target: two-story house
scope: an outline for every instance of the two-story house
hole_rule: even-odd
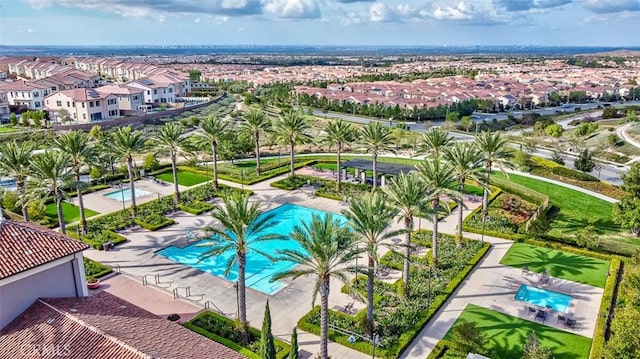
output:
[[[120,111],[139,111],[144,104],[144,90],[140,88],[129,86],[111,84],[96,88],[95,90],[102,93],[115,95],[118,99],[118,107]]]
[[[10,113],[10,111],[8,99],[7,94],[6,92],[1,92],[0,90],[0,119],[7,117]]]
[[[83,88],[67,90],[58,92],[45,98],[45,109],[50,112],[52,121],[63,122],[70,121],[80,123],[84,123],[116,118],[120,116],[118,105],[117,96],[112,94],[100,92],[93,89]]]
[[[32,110],[38,110],[43,108],[44,104],[44,99],[50,92],[50,88],[47,86],[32,82],[22,81],[17,81],[13,82],[0,84],[0,91],[6,92],[9,104],[13,106],[25,106]]]
[[[148,78],[143,78],[138,80],[132,81],[126,84],[128,86],[144,90],[144,101],[146,104],[171,103],[175,103],[175,94],[174,85],[170,83],[154,81]]]

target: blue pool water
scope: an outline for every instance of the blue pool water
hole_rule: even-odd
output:
[[[198,269],[227,280],[235,282],[238,277],[237,266],[234,266],[227,277],[224,276],[225,267],[233,252],[228,251],[217,257],[210,257],[199,262],[201,255],[212,247],[203,246],[199,243],[195,243],[189,246],[182,248],[171,246],[164,248],[156,253],[176,262]],[[246,275],[246,286],[267,294],[274,294],[286,286],[285,282],[270,282],[271,278],[276,274],[292,267],[295,263],[283,261],[273,261],[255,251],[250,251],[247,256]],[[277,234],[288,236],[293,230],[295,226],[310,222],[314,214],[323,218],[327,215],[327,212],[291,204],[286,204],[266,212],[263,216],[270,212],[275,214],[274,220],[278,223],[271,228],[266,229],[262,234]],[[277,256],[277,251],[285,249],[301,250],[300,245],[295,240],[287,239],[285,240],[272,240],[254,243],[253,247],[271,256]],[[343,223],[347,222],[346,217],[334,213],[332,217]]]
[[[122,201],[122,200],[127,201],[131,200],[132,196],[131,195],[131,189],[129,188],[125,188],[127,189],[123,189],[111,192],[108,193],[103,195],[104,196],[111,199]],[[150,192],[138,189],[134,189],[135,196],[136,198],[144,196],[149,194]]]
[[[515,296],[516,300],[524,301],[542,307],[549,307],[556,311],[567,313],[570,307],[573,297],[564,294],[534,287],[522,284]]]

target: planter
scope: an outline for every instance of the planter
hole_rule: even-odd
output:
[[[87,279],[87,287],[90,289],[95,289],[99,288],[100,284],[100,280],[98,279]]]

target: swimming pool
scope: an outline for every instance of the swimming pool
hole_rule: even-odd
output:
[[[105,197],[116,200],[123,201],[127,201],[131,200],[131,189],[129,188],[119,190],[115,191],[102,195]],[[133,190],[135,194],[135,198],[141,197],[149,194],[150,192],[138,189]]]
[[[570,307],[573,297],[556,292],[530,286],[522,284],[515,296],[515,300],[524,301],[542,307],[548,307],[556,311],[567,313]]]
[[[195,243],[189,246],[182,248],[171,246],[164,248],[156,253],[176,262],[198,269],[230,281],[238,281],[237,265],[233,267],[228,277],[224,276],[225,267],[233,252],[228,251],[217,257],[210,257],[199,262],[200,255],[211,248]],[[272,295],[285,287],[286,283],[278,281],[270,282],[271,278],[276,274],[292,267],[295,263],[284,261],[272,261],[266,257],[255,252],[249,252],[247,256],[246,273],[246,286],[261,292]],[[286,204],[266,212],[263,216],[270,212],[275,214],[274,220],[278,221],[277,225],[265,230],[262,234],[278,234],[288,236],[293,230],[296,225],[310,222],[314,214],[324,218],[328,212],[291,204]],[[287,239],[285,240],[273,240],[254,243],[254,248],[272,256],[277,256],[277,251],[285,249],[301,250],[300,245],[295,240]],[[346,225],[346,217],[333,213],[333,217]]]

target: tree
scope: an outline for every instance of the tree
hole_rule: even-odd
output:
[[[71,120],[69,111],[63,108],[57,111],[57,119],[59,119],[61,123],[65,124]]]
[[[104,133],[102,127],[99,125],[93,125],[89,132],[89,136],[97,140],[100,140],[104,138]]]
[[[488,132],[481,132],[475,137],[475,142],[482,155],[485,169],[484,176],[483,200],[482,207],[482,218],[483,224],[485,223],[488,209],[488,202],[489,188],[491,172],[495,166],[503,170],[506,167],[510,167],[508,160],[511,156],[507,147],[507,140],[501,136],[499,132],[492,133]]]
[[[561,165],[564,165],[565,162],[561,152],[557,150],[554,150],[552,154],[551,160]]]
[[[271,326],[271,318],[269,305],[269,301],[267,300],[265,307],[264,317],[263,322],[261,334],[260,353],[261,359],[276,359],[276,350],[273,336]]]
[[[176,206],[180,201],[180,196],[177,172],[177,156],[180,151],[182,151],[186,143],[185,138],[183,135],[184,128],[179,122],[167,122],[152,139],[152,143],[160,152],[164,153],[168,152],[171,160],[174,186],[175,197],[174,199]]]
[[[27,141],[19,143],[15,142],[5,142],[0,145],[0,173],[11,177],[16,180],[17,191],[18,195],[24,199],[26,195],[26,180],[28,175],[30,175],[30,162],[32,151],[35,149],[32,143]],[[29,221],[29,214],[27,205],[27,201],[21,201],[22,214],[25,221]]]
[[[19,122],[19,121],[15,113],[12,112],[9,116],[9,121],[10,125],[15,126],[17,126]]]
[[[294,159],[295,155],[295,144],[300,143],[309,139],[308,131],[311,126],[306,117],[299,111],[288,110],[283,112],[275,123],[274,129],[281,139],[287,142],[290,148],[290,176],[295,176],[295,171]]]
[[[277,273],[272,279],[272,281],[288,278],[296,279],[302,277],[310,276],[315,277],[315,281],[312,306],[319,292],[321,301],[320,310],[320,359],[328,359],[328,302],[330,290],[330,279],[335,278],[349,286],[349,279],[346,274],[354,271],[349,265],[364,250],[356,248],[356,240],[349,229],[342,226],[340,222],[328,213],[324,218],[314,215],[310,223],[304,223],[296,226],[289,236],[300,244],[301,249],[297,250],[288,249],[277,251],[280,255],[279,259],[295,263],[295,265],[284,272]]]
[[[445,149],[444,157],[451,166],[457,181],[457,188],[460,195],[458,199],[458,226],[456,238],[456,246],[461,249],[461,241],[463,237],[462,231],[463,221],[463,215],[464,201],[463,196],[465,183],[469,180],[481,183],[480,174],[482,170],[482,157],[476,146],[472,143],[458,142],[451,147]]]
[[[471,116],[463,116],[460,121],[460,123],[461,127],[465,129],[466,132],[469,132],[472,126],[473,127],[474,126],[474,122]]]
[[[518,151],[514,151],[513,158],[512,162],[514,166],[515,167],[522,171],[527,172],[529,171],[528,163],[529,157],[526,153],[520,150],[516,150]]]
[[[605,351],[605,358],[610,359],[636,359],[640,357],[640,337],[638,334],[638,323],[640,323],[640,312],[635,305],[628,305],[616,309],[615,318],[612,322],[611,327],[611,335],[610,339],[607,343]]]
[[[621,176],[623,183],[621,187],[625,191],[625,195],[618,203],[614,204],[613,213],[613,221],[621,226],[621,227],[629,229],[636,236],[640,234],[640,164],[634,162],[628,171]]]
[[[379,154],[386,151],[394,153],[395,152],[392,146],[393,142],[393,137],[391,131],[388,127],[383,127],[378,121],[371,121],[362,130],[360,139],[363,143],[365,149],[372,155],[373,169],[373,189],[377,189],[377,159]]]
[[[439,233],[438,229],[439,215],[443,210],[450,211],[445,197],[458,202],[462,201],[462,195],[458,192],[450,188],[450,185],[456,181],[456,177],[452,167],[448,162],[445,162],[438,158],[427,158],[416,166],[418,171],[420,180],[424,182],[427,189],[427,195],[431,203],[432,226],[432,248],[433,266],[437,268],[438,262],[438,243]]]
[[[449,136],[447,132],[438,127],[431,129],[423,135],[422,140],[419,146],[418,150],[418,154],[430,155],[434,158],[440,158],[440,156],[447,147],[453,142],[453,138]]]
[[[237,273],[238,303],[239,319],[243,326],[245,343],[249,341],[249,329],[246,312],[246,263],[248,254],[254,252],[269,258],[271,257],[259,249],[258,244],[268,240],[279,239],[280,236],[273,234],[263,234],[265,229],[278,225],[274,219],[275,213],[263,213],[259,208],[261,203],[258,201],[249,203],[249,195],[235,193],[231,195],[222,197],[222,205],[217,205],[212,212],[212,217],[221,223],[221,227],[206,227],[207,231],[219,240],[214,242],[210,241],[200,244],[203,246],[212,247],[201,255],[201,260],[206,258],[215,257],[227,252],[233,252],[226,264],[224,275],[228,277],[232,270],[236,266]]]
[[[271,125],[269,120],[262,110],[258,109],[251,109],[244,117],[244,121],[241,126],[241,128],[248,132],[252,134],[255,145],[256,166],[256,170],[257,176],[260,176],[260,133],[268,130]]]
[[[589,149],[585,149],[580,152],[579,156],[574,163],[574,167],[578,170],[586,173],[591,172],[595,168],[596,164],[592,157],[593,157],[593,153]]]
[[[88,185],[80,180],[82,167],[91,165],[97,159],[97,151],[92,139],[88,134],[81,130],[75,130],[63,134],[54,140],[54,144],[60,151],[69,155],[71,159],[71,168],[75,176],[75,183],[71,186],[76,188],[77,193],[78,205],[81,218],[81,229],[83,234],[87,234],[87,225],[86,216],[84,212],[83,189]]]
[[[522,359],[551,359],[552,355],[551,351],[547,348],[541,346],[534,331],[531,331],[527,338],[527,340],[523,349],[523,355]]]
[[[193,82],[199,82],[201,78],[201,71],[197,69],[193,69],[188,71],[190,80]]]
[[[463,319],[452,329],[451,344],[451,349],[460,354],[466,355],[469,353],[483,353],[486,339],[482,331],[477,328],[475,322],[471,322]]]
[[[296,327],[294,327],[292,332],[291,339],[291,348],[289,354],[288,359],[299,359],[299,350],[297,338],[297,331]]]
[[[403,221],[405,229],[405,235],[403,265],[403,292],[405,297],[408,297],[410,293],[409,289],[410,264],[411,240],[414,227],[414,217],[421,215],[427,212],[429,201],[428,190],[423,182],[419,179],[417,174],[412,172],[408,174],[402,173],[397,177],[391,180],[387,187],[384,189],[388,201],[398,208],[400,216],[399,220]]]
[[[351,124],[340,119],[330,122],[325,126],[324,130],[326,134],[324,140],[331,145],[336,145],[337,157],[336,167],[337,171],[337,183],[336,188],[339,194],[340,193],[341,187],[341,151],[344,144],[354,141],[356,137],[356,132]]]
[[[637,122],[638,120],[638,116],[636,111],[634,110],[627,110],[626,115],[626,121],[629,122]]]
[[[378,249],[382,244],[396,234],[395,232],[386,232],[399,210],[387,204],[385,197],[378,193],[365,195],[364,197],[356,197],[351,201],[349,210],[341,213],[348,218],[353,232],[357,235],[359,242],[363,243],[368,257],[367,268],[367,321],[370,334],[373,335],[374,276],[375,266],[379,262]]]
[[[149,153],[144,156],[143,164],[142,168],[146,171],[154,171],[158,169],[160,165],[160,164],[157,158],[157,154],[155,153]]]
[[[29,190],[29,197],[33,199],[42,198],[51,198],[55,201],[57,212],[60,232],[66,235],[66,229],[64,215],[62,208],[62,201],[69,198],[66,189],[73,180],[73,173],[71,170],[72,160],[70,155],[64,152],[56,151],[47,151],[34,156],[31,160],[30,171],[27,186]]]
[[[25,111],[21,116],[21,121],[23,126],[28,127],[30,126],[30,111]]]
[[[198,130],[196,134],[200,140],[207,143],[211,148],[213,167],[213,180],[212,185],[215,191],[218,189],[218,170],[217,166],[218,154],[218,147],[220,144],[226,137],[228,133],[228,123],[219,119],[217,116],[213,115],[206,118],[200,122]]]
[[[585,227],[581,228],[576,231],[575,238],[576,243],[579,247],[583,247],[589,249],[594,249],[598,247],[600,243],[600,240],[594,225],[588,225]]]
[[[553,125],[546,126],[544,130],[545,134],[552,137],[557,138],[561,137],[563,133],[563,129],[561,125],[557,124],[551,124]]]
[[[110,150],[118,157],[125,161],[130,182],[131,198],[132,203],[131,208],[132,216],[135,217],[137,213],[135,191],[135,176],[133,162],[133,156],[143,151],[145,147],[145,140],[141,131],[133,131],[129,125],[125,127],[119,127],[110,133]]]
[[[459,119],[460,115],[459,113],[454,111],[455,112],[448,112],[445,117],[445,121],[451,123],[456,123]]]

